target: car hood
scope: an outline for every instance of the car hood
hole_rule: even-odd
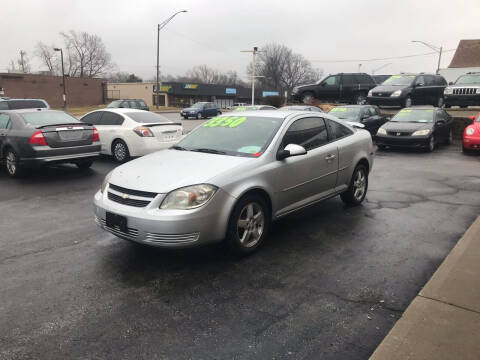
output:
[[[200,109],[191,107],[189,108],[185,108],[181,110],[184,111],[192,111],[193,110],[197,111]]]
[[[166,149],[142,157],[122,165],[113,170],[109,183],[130,189],[160,193],[167,193],[175,189],[186,186],[203,183],[210,183],[216,186],[214,178],[240,166],[256,160],[254,158],[212,154],[188,151],[182,151],[170,149]]]
[[[398,86],[388,85],[381,85],[374,87],[372,90],[372,92],[378,92],[391,93],[397,90],[401,90],[409,86],[400,85]]]
[[[476,83],[474,84],[456,84],[448,85],[448,88],[478,88],[480,87],[480,83]]]
[[[386,123],[381,127],[385,129],[385,130],[395,132],[395,131],[402,132],[413,132],[419,130],[428,129],[432,129],[433,125],[433,123],[429,123],[401,122],[393,122],[391,121]]]

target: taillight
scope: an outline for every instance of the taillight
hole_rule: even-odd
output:
[[[136,134],[142,137],[153,137],[154,135],[150,129],[150,128],[143,126],[139,126],[132,130],[136,133]]]
[[[99,142],[100,140],[98,131],[94,126],[93,128],[93,142]]]
[[[36,131],[31,137],[29,141],[30,144],[38,146],[47,146],[46,140],[44,136],[42,131]]]

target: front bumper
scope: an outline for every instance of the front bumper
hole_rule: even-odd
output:
[[[157,247],[176,248],[188,247],[223,241],[226,235],[230,214],[236,201],[234,197],[219,189],[208,203],[199,208],[190,210],[168,210],[158,208],[167,194],[159,194],[145,207],[135,207],[121,204],[108,199],[108,186],[102,195],[99,190],[94,197],[94,211],[96,223],[103,229],[121,238]],[[127,221],[127,230],[123,231],[118,227],[111,228],[106,226],[106,211],[126,217]]]
[[[389,97],[368,96],[367,99],[368,104],[380,106],[398,106],[403,107],[404,102],[404,98],[400,96],[401,97],[393,97],[387,96]]]
[[[463,147],[468,150],[476,150],[480,151],[480,137],[465,136],[463,139]]]
[[[183,117],[196,117],[198,113],[199,112],[190,113],[189,111],[185,112],[181,111],[180,114]]]
[[[480,104],[480,94],[476,94],[478,95],[444,95],[444,101],[445,105],[450,106],[479,106]]]
[[[401,136],[379,135],[377,134],[375,137],[375,143],[379,146],[397,147],[406,148],[424,148],[428,147],[429,143],[429,136]]]

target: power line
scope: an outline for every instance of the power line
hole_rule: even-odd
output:
[[[335,60],[311,60],[312,62],[333,63],[359,62],[369,62],[378,61],[391,60],[409,58],[425,56],[436,54],[438,53],[436,52],[429,52],[427,53],[417,54],[392,57],[379,58],[361,59],[351,59],[345,60],[347,59]],[[444,50],[444,52],[449,52],[457,50],[455,49],[446,49],[448,50]]]

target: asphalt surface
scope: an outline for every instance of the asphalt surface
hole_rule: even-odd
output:
[[[370,179],[370,188],[363,206],[347,209],[338,197],[296,213],[276,223],[265,246],[252,256],[239,260],[231,258],[220,245],[179,251],[166,251],[133,244],[99,230],[93,222],[92,199],[104,176],[115,164],[106,158],[95,163],[91,170],[81,171],[69,165],[43,169],[21,180],[9,179],[4,171],[0,171],[0,359],[324,359],[367,359],[480,211],[480,156],[462,156],[458,145],[440,148],[431,154],[414,152],[379,152]]]

